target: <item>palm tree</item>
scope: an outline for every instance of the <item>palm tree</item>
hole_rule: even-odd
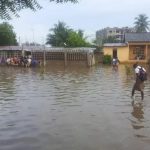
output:
[[[150,24],[149,23],[150,21],[149,21],[147,16],[144,14],[140,14],[139,16],[135,18],[135,23],[134,21],[136,32],[145,32],[149,31],[149,26]]]
[[[58,24],[55,24],[53,29],[52,27],[50,30],[50,32],[47,36],[47,40],[46,44],[51,44],[53,46],[57,46],[59,47],[64,46],[65,41],[66,42],[69,32],[71,29],[69,29],[64,22],[60,22],[59,20]]]

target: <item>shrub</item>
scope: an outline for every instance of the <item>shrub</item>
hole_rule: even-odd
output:
[[[111,64],[112,59],[111,56],[112,55],[104,55],[103,58],[103,64]]]
[[[130,67],[126,65],[125,64],[125,68],[126,74],[127,76],[131,74],[132,72],[132,71],[131,67]]]

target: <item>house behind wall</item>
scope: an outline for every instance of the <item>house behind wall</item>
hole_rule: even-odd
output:
[[[112,56],[112,57],[114,56],[114,52],[117,54],[115,54],[119,59],[121,63],[126,62],[133,63],[138,61],[142,63],[147,63],[150,59],[150,33],[126,33],[124,43],[105,43],[103,48],[104,54],[105,55],[107,54]]]

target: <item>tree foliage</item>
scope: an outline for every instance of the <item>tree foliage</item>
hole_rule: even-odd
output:
[[[14,15],[17,17],[19,17],[18,12],[22,11],[21,10],[29,8],[30,9],[34,11],[35,11],[42,8],[38,1],[39,0],[0,0],[0,19],[11,19],[11,16]],[[50,2],[63,3],[70,2],[75,3],[79,1],[76,0],[49,0]]]
[[[0,46],[16,45],[17,45],[16,35],[14,31],[13,30],[13,26],[7,23],[7,22],[3,22],[5,23],[0,24]]]
[[[50,0],[50,2],[62,3],[69,2],[77,3],[79,1],[77,0]]]
[[[80,32],[70,31],[67,38],[66,43],[68,47],[87,47],[91,45],[87,42],[86,43],[86,39],[83,38],[83,35],[81,36]]]
[[[106,38],[102,39],[102,41],[103,45],[105,43],[118,43],[119,42],[116,38],[115,36],[109,36]]]
[[[49,31],[53,33],[49,33],[47,36],[47,44],[51,44],[53,46],[63,47],[65,42],[66,42],[67,37],[68,37],[69,32],[70,28],[69,30],[68,28],[64,22],[58,22],[58,24],[56,24],[55,23],[54,28],[49,29],[51,30]]]
[[[144,14],[140,14],[139,16],[135,18],[135,23],[134,21],[136,32],[147,32],[149,30],[149,26],[150,24],[149,23],[150,21],[149,21],[147,16]]]
[[[86,43],[86,38],[83,37],[83,32],[82,30],[78,30],[77,32],[72,29],[68,28],[64,22],[58,22],[58,24],[56,24],[55,23],[54,28],[50,29],[50,33],[47,36],[47,40],[46,44],[49,44],[56,47],[83,47],[90,46],[90,45],[87,41]]]

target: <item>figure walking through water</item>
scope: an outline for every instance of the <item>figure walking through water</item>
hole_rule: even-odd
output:
[[[112,60],[112,65],[114,70],[117,70],[118,69],[118,65],[120,62],[118,58],[119,57],[114,57]]]
[[[133,65],[133,66],[135,72],[135,76],[136,80],[133,86],[132,91],[132,99],[134,97],[135,91],[140,91],[141,93],[141,98],[143,101],[144,97],[144,81],[147,80],[147,76],[145,68],[144,68],[140,66],[136,63],[136,64]]]

